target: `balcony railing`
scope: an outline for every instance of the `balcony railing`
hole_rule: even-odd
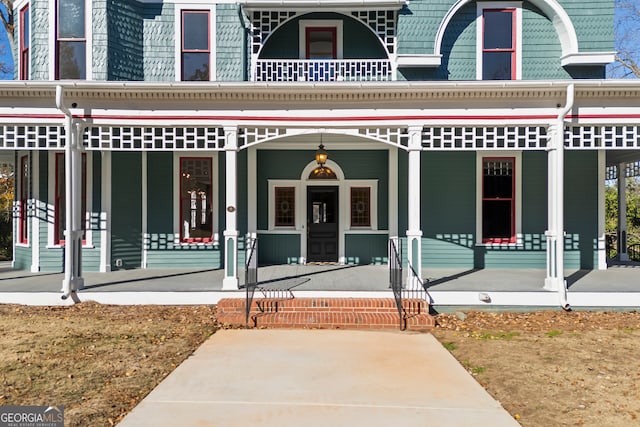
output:
[[[387,59],[354,59],[318,60],[270,59],[261,59],[257,61],[254,76],[254,81],[283,81],[287,82],[298,81],[328,82],[333,81],[388,81],[393,80],[393,76],[391,62]]]

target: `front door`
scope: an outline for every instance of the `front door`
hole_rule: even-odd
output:
[[[338,258],[338,187],[332,186],[314,186],[308,187],[307,194],[307,262],[337,262]]]

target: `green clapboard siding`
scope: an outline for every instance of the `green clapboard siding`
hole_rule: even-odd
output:
[[[258,263],[261,265],[298,263],[300,255],[300,236],[297,234],[259,234],[258,239]]]
[[[594,269],[597,265],[597,253],[594,249],[597,241],[598,183],[598,155],[596,151],[566,151],[565,156],[565,228],[566,232],[565,247],[566,251],[565,264],[566,268]]]
[[[160,233],[172,233],[173,231],[173,172],[173,154],[170,152],[151,152],[147,154],[147,184],[148,188],[147,195],[147,230],[149,234]],[[171,234],[171,240],[174,236]]]
[[[141,153],[115,152],[112,155],[112,223],[112,238],[111,249],[112,269],[120,269],[114,265],[117,259],[123,260],[123,269],[137,268],[141,267],[142,255],[142,180],[141,165],[142,157]]]
[[[260,55],[261,58],[280,59],[298,59],[300,54],[299,49],[299,20],[320,20],[324,19],[339,20],[343,21],[343,32],[345,36],[343,42],[343,58],[348,59],[355,59],[359,58],[374,59],[386,58],[387,54],[378,37],[364,24],[355,19],[345,15],[333,13],[309,13],[285,23],[266,41]]]
[[[422,265],[429,267],[472,267],[474,258],[476,193],[475,189],[476,171],[476,155],[472,152],[428,152],[421,156],[421,224],[423,232],[422,257]]]
[[[371,264],[386,264],[388,259],[388,236],[379,234],[357,234],[349,235],[348,233],[345,237],[345,248],[346,262],[349,264],[356,264],[360,265]]]

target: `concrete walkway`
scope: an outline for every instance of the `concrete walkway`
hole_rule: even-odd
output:
[[[517,422],[494,400],[430,334],[332,330],[223,330],[216,333],[148,395],[118,426],[123,427],[215,426],[334,427],[475,426],[518,426]]]

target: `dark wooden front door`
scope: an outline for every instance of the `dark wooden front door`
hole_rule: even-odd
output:
[[[338,258],[338,187],[315,186],[307,188],[307,262],[337,262]]]

